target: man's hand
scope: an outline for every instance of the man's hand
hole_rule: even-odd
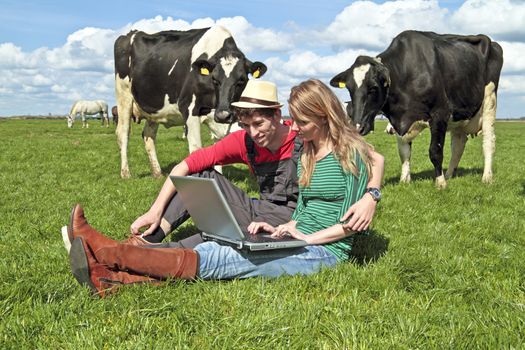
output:
[[[138,218],[131,224],[130,229],[131,233],[135,235],[140,235],[147,236],[151,234],[155,229],[159,227],[161,219],[161,215],[150,211],[149,211],[144,214]],[[140,230],[143,228],[147,228],[142,234]]]

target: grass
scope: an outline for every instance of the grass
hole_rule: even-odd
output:
[[[383,196],[369,237],[358,237],[354,250],[354,260],[313,276],[188,283],[176,281],[158,286],[126,286],[114,296],[101,300],[90,296],[88,290],[79,286],[71,275],[59,228],[66,224],[72,204],[81,202],[93,226],[115,238],[124,239],[132,221],[149,208],[164,180],[150,178],[147,157],[140,138],[141,126],[134,125],[129,151],[132,179],[122,180],[119,176],[120,160],[113,127],[106,129],[93,122],[89,129],[67,129],[65,120],[0,120],[0,257],[0,349],[168,348],[283,349],[525,349],[525,220],[525,184],[523,160],[525,122],[498,122],[493,185],[482,185],[481,137],[469,140],[457,177],[451,180],[447,189],[440,191],[433,186],[432,167],[428,157],[429,132],[414,141],[412,184],[399,184],[400,167],[394,138],[383,133],[384,123],[377,122],[376,133],[366,137],[387,159]],[[186,142],[181,138],[182,130],[160,128],[158,139],[158,157],[165,174],[188,153]],[[242,187],[253,192],[254,181],[244,179],[246,167],[227,167],[224,172]],[[190,223],[169,239],[175,240],[196,230]]]

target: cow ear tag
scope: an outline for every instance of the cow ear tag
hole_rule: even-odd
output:
[[[260,75],[260,71],[258,68],[256,71],[252,73],[252,76],[257,79],[257,77],[258,79]]]
[[[200,74],[203,75],[207,76],[210,73],[208,69],[204,67],[200,68]]]
[[[339,88],[345,88],[346,86],[345,82],[339,82],[338,84]]]

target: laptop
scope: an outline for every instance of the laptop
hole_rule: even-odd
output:
[[[295,248],[302,247],[307,245],[306,241],[296,239],[291,237],[275,238],[270,237],[270,233],[259,233],[255,235],[243,232],[239,226],[228,204],[214,179],[194,177],[190,176],[169,176],[176,188],[181,199],[198,229],[202,231],[202,235],[205,240],[213,240],[231,245],[238,249],[243,249],[254,251]]]

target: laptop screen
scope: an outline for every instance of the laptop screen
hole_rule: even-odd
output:
[[[242,240],[244,236],[224,197],[217,184],[213,179],[187,176],[170,176],[181,198],[181,199],[198,229],[209,234],[221,236],[231,240]]]

